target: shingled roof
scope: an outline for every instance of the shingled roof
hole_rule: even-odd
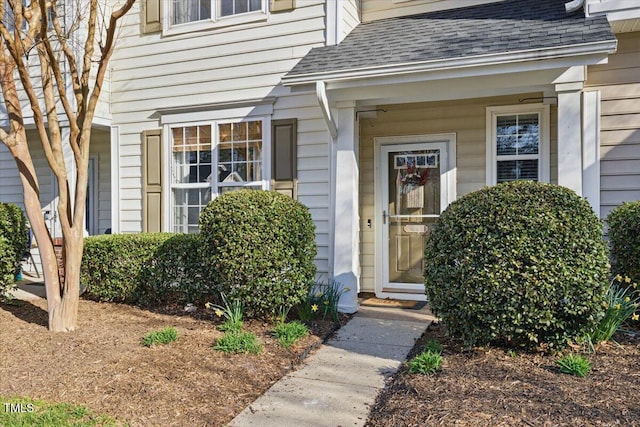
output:
[[[565,10],[565,0],[507,0],[482,5],[429,13],[391,18],[360,24],[338,45],[314,48],[286,75],[284,79],[329,73],[432,61],[439,61],[566,47],[575,47],[605,42],[610,46],[615,46],[615,37],[605,16],[585,18],[582,10],[569,15]]]

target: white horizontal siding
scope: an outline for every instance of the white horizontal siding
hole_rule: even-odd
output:
[[[601,139],[600,143],[601,171],[601,217],[605,218],[609,211],[624,202],[640,200],[640,32],[617,34],[619,43],[617,53],[610,56],[607,64],[589,67],[587,85],[601,91]]]
[[[361,0],[362,6],[362,22],[367,22],[392,17],[410,15],[448,9],[479,5],[485,3],[491,3],[501,0],[412,0],[408,1],[380,0]]]
[[[280,80],[312,47],[324,45],[325,29],[325,6],[322,0],[296,1],[297,8],[291,12],[269,15],[266,21],[169,36],[160,33],[140,35],[140,14],[138,3],[125,19],[117,49],[112,60],[111,91],[113,124],[119,127],[119,146],[120,228],[121,232],[140,232],[142,228],[142,188],[141,151],[142,131],[160,128],[158,109],[163,109],[215,103],[225,103],[270,97],[275,97],[272,120],[298,118],[298,199],[308,206],[315,224],[318,247],[317,263],[319,273],[327,275],[329,263],[329,219],[328,206],[329,184],[328,135],[314,94],[294,93],[280,85]]]

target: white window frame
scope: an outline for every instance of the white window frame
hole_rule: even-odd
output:
[[[219,28],[230,26],[267,20],[268,16],[268,11],[267,0],[261,0],[262,4],[260,10],[225,16],[220,16],[220,5],[219,0],[211,0],[211,17],[207,19],[179,24],[172,24],[171,7],[171,0],[161,2],[163,17],[163,34],[170,35],[183,34],[189,32]]]
[[[246,116],[240,117],[201,121],[172,123],[164,125],[164,145],[165,157],[168,161],[168,166],[165,170],[166,194],[164,201],[164,214],[167,219],[167,231],[175,232],[174,203],[173,189],[194,189],[211,188],[211,200],[221,195],[217,175],[218,165],[219,125],[223,124],[256,121],[262,121],[262,151],[261,180],[234,183],[228,186],[254,188],[259,186],[262,190],[270,190],[271,174],[271,116]],[[174,183],[172,174],[173,168],[173,156],[172,152],[173,142],[173,128],[179,128],[197,126],[203,126],[208,125],[212,126],[211,138],[212,162],[211,166],[212,172],[212,178],[210,183]]]
[[[539,104],[526,104],[522,105],[499,106],[487,107],[486,112],[486,185],[497,185],[497,117],[507,115],[538,114],[539,119],[540,139],[540,143],[538,151],[538,155],[526,155],[527,159],[532,157],[538,159],[538,182],[550,182],[550,110],[549,105]],[[512,160],[526,160],[522,156],[514,155]]]

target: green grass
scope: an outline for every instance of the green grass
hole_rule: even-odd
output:
[[[426,350],[417,356],[409,362],[409,372],[416,374],[433,374],[440,370],[441,365],[443,360],[441,355],[439,351]]]
[[[426,343],[424,349],[426,351],[432,351],[430,352],[441,354],[442,350],[440,343],[435,339],[429,339]]]
[[[222,337],[218,339],[213,347],[216,350],[226,353],[246,353],[259,354],[262,350],[261,344],[259,343],[255,334],[251,332],[243,332],[231,331],[225,333]]]
[[[275,327],[274,331],[274,335],[278,340],[281,346],[285,348],[290,348],[294,344],[300,339],[308,335],[309,331],[307,327],[303,324],[297,321],[293,321],[288,323],[280,323]]]
[[[583,378],[588,374],[591,369],[591,365],[589,361],[584,357],[580,355],[573,354],[569,354],[560,358],[557,362],[560,372],[576,376]]]
[[[153,345],[166,344],[177,340],[177,330],[173,327],[167,327],[161,330],[149,332],[141,341],[142,345],[149,347]]]
[[[8,398],[0,396],[0,426],[7,427],[65,427],[122,426],[123,424],[108,416],[93,414],[90,410],[83,406],[78,406],[65,403],[54,403],[26,398]]]

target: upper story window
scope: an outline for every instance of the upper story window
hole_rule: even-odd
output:
[[[542,105],[521,105],[508,107],[491,107],[487,109],[487,185],[493,185],[498,183],[518,180],[549,181],[549,107]]]
[[[173,0],[172,2],[171,21],[172,25],[176,25],[199,21],[206,20],[211,18],[211,0]]]
[[[262,19],[266,18],[266,7],[265,0],[171,0],[169,14],[169,27],[164,29],[173,32],[181,32],[180,27],[187,31],[208,28],[223,25],[239,23]]]
[[[258,11],[262,10],[262,0],[220,0],[220,16],[227,16],[240,14],[250,12]]]

